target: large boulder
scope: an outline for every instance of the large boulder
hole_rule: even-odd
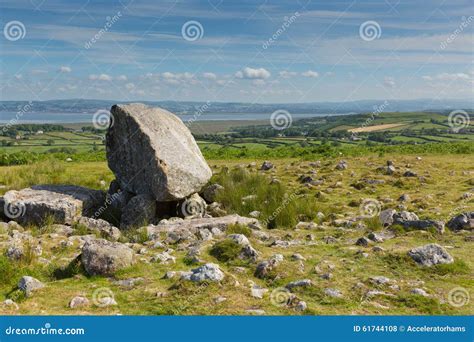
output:
[[[425,266],[432,266],[438,264],[446,264],[453,263],[454,261],[453,257],[441,246],[437,244],[428,244],[423,246],[422,246],[411,249],[408,254],[414,261],[420,265]]]
[[[112,275],[119,270],[131,266],[133,263],[133,258],[134,254],[132,249],[123,244],[115,242],[111,242],[103,239],[95,239],[86,242],[82,249],[81,260],[85,270],[90,275]]]
[[[56,223],[67,224],[71,224],[77,220],[80,216],[93,216],[103,204],[105,199],[105,194],[103,191],[90,189],[84,187],[69,185],[40,185],[20,190],[11,190],[6,193],[0,201],[0,210],[3,211],[3,215],[22,224],[35,224],[39,225],[43,224],[46,218],[52,217]]]
[[[106,135],[106,146],[108,165],[115,175],[122,189],[137,194],[150,194],[158,201],[172,201],[182,199],[201,190],[211,177],[212,173],[189,130],[178,117],[161,108],[152,108],[143,104],[135,103],[126,105],[114,105],[111,110],[113,122]]]

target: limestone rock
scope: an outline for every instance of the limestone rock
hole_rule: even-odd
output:
[[[447,224],[448,228],[453,231],[474,229],[474,211],[472,212],[468,212],[460,214],[452,218]]]
[[[423,266],[432,266],[438,264],[446,264],[453,263],[454,261],[453,257],[441,246],[437,244],[428,244],[413,249],[408,252],[408,255],[417,263]]]
[[[120,229],[126,229],[134,226],[138,226],[145,225],[149,223],[155,219],[156,213],[156,202],[152,196],[145,194],[141,194],[131,198],[124,208],[122,213],[120,225]]]
[[[30,276],[23,276],[18,283],[18,288],[24,292],[25,292],[26,296],[31,296],[32,292],[40,289],[44,287],[45,285],[40,281]]]
[[[114,105],[110,111],[114,120],[106,135],[106,146],[108,165],[115,175],[122,189],[137,194],[147,194],[152,196],[158,201],[169,201],[178,200],[197,192],[209,181],[212,173],[189,130],[177,116],[161,108],[152,108],[143,104],[135,103],[126,105]]]
[[[118,270],[132,265],[133,261],[133,250],[123,244],[115,242],[111,242],[103,239],[94,239],[86,242],[82,249],[81,261],[86,271],[89,275],[113,275]]]
[[[83,187],[68,185],[39,185],[19,190],[11,190],[6,193],[2,200],[3,204],[0,209],[3,211],[3,215],[12,219],[22,224],[32,224],[41,225],[47,217],[53,217],[56,223],[62,223],[72,224],[79,216],[93,216],[96,211],[102,206],[105,199],[105,195],[103,191],[88,189]]]

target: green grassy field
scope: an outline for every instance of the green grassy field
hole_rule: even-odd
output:
[[[258,279],[253,276],[256,264],[237,261],[219,262],[208,252],[217,240],[204,242],[202,259],[208,262],[218,262],[227,276],[221,284],[201,286],[173,279],[162,279],[168,270],[188,270],[194,266],[187,264],[184,250],[172,246],[177,262],[172,265],[142,262],[162,250],[145,241],[135,245],[135,250],[145,246],[148,251],[141,255],[136,265],[120,272],[111,278],[86,276],[80,270],[67,276],[60,272],[77,254],[77,245],[60,248],[62,236],[53,237],[51,227],[30,227],[35,237],[42,240],[43,257],[52,261],[46,265],[36,258],[15,262],[0,258],[0,269],[9,277],[0,281],[0,300],[13,297],[20,305],[20,311],[0,308],[0,313],[31,314],[170,314],[176,315],[203,314],[245,314],[248,309],[263,309],[268,314],[299,314],[290,308],[273,305],[269,295],[292,280],[310,279],[314,286],[294,291],[299,299],[307,302],[309,308],[302,314],[470,314],[474,308],[472,301],[463,307],[452,307],[446,300],[452,288],[463,287],[472,292],[474,288],[474,261],[467,235],[448,232],[442,235],[425,231],[397,231],[395,237],[380,244],[382,252],[354,245],[355,240],[371,231],[382,231],[380,225],[372,219],[365,219],[365,228],[353,229],[335,226],[329,218],[344,218],[358,216],[361,200],[368,198],[378,199],[387,208],[397,207],[397,197],[407,193],[411,198],[406,209],[419,213],[419,217],[446,220],[455,213],[473,209],[473,199],[463,200],[462,195],[474,186],[474,166],[471,155],[424,155],[421,161],[415,155],[394,153],[381,157],[375,154],[353,157],[323,158],[316,174],[326,181],[321,186],[307,187],[298,181],[299,174],[308,174],[311,169],[309,162],[298,158],[271,159],[277,168],[264,174],[246,166],[250,162],[262,163],[263,159],[221,160],[207,160],[216,174],[215,179],[231,189],[219,198],[228,211],[246,215],[252,210],[260,210],[264,216],[277,207],[279,196],[286,192],[299,194],[294,203],[281,213],[292,219],[280,221],[276,229],[264,230],[275,239],[304,241],[300,244],[286,248],[270,246],[270,242],[250,235],[250,241],[259,252],[262,260],[276,253],[284,254],[285,260],[278,268],[276,278]],[[104,162],[41,162],[30,165],[0,167],[0,177],[6,186],[2,191],[43,183],[71,183],[103,190],[114,177]],[[457,262],[450,267],[423,268],[416,265],[405,256],[408,249],[431,242],[446,246]],[[98,288],[106,288],[113,293],[118,305],[106,308],[95,306],[73,310],[68,307],[69,300],[76,295],[91,296]],[[45,282],[47,286],[26,300],[16,296],[15,283],[23,274],[30,274]],[[403,169],[407,165],[426,180],[388,176],[377,173],[376,168],[383,165],[388,158]],[[382,184],[356,189],[351,185],[366,177],[386,181]],[[262,299],[250,296],[249,281],[270,290]],[[295,222],[302,219],[317,222],[319,228],[310,230],[295,230]],[[142,277],[142,281],[132,288],[124,288],[115,284],[115,280]],[[391,279],[390,285],[373,285],[370,280],[371,276],[385,276]],[[270,190],[267,185],[270,177],[278,178],[282,184],[280,190]],[[336,288],[343,294],[343,298],[331,298],[324,293],[325,288]],[[343,171],[334,171],[334,166],[340,158],[347,160],[349,168]],[[248,205],[240,205],[240,197],[247,194],[256,194],[257,198]],[[224,167],[234,169],[243,176],[226,176],[218,173]],[[425,289],[430,297],[414,295],[409,292],[416,287]],[[367,290],[380,290],[386,294],[373,297],[366,296]],[[297,252],[306,258],[302,265],[290,257]],[[265,204],[266,193],[274,193],[272,204]],[[228,299],[216,305],[214,299],[220,295]],[[0,234],[0,247],[8,240],[8,236]],[[338,242],[328,244],[324,240],[330,235]],[[325,218],[321,220],[315,217],[316,212],[324,212]],[[332,273],[331,279],[321,279],[322,273]],[[250,190],[246,179],[259,186]]]

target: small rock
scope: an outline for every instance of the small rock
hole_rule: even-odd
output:
[[[299,280],[288,283],[286,286],[287,289],[292,290],[293,288],[300,287],[307,287],[312,285],[312,283],[310,279],[302,279],[304,280]]]
[[[437,244],[429,244],[412,249],[407,254],[417,263],[423,266],[432,266],[438,264],[447,264],[455,262],[453,258],[444,248]]]
[[[31,292],[38,290],[42,288],[44,288],[45,285],[40,281],[30,276],[23,276],[18,283],[18,288],[23,291],[26,295],[28,297],[33,293]]]
[[[268,161],[264,161],[261,167],[261,170],[265,170],[263,171],[269,170],[274,168],[274,165],[272,163]]]
[[[429,294],[424,290],[420,288],[415,288],[413,289],[409,292],[416,295],[420,295],[425,297],[429,297]]]
[[[295,308],[296,311],[300,311],[301,312],[306,310],[307,309],[307,305],[305,301],[299,301]]]
[[[69,307],[75,309],[73,308],[88,306],[89,304],[89,300],[85,297],[81,296],[77,296],[73,298],[72,298],[70,302],[69,303]]]
[[[341,291],[337,289],[334,289],[328,288],[324,290],[324,292],[325,294],[331,297],[338,298],[342,298],[343,296]]]
[[[224,279],[224,273],[220,269],[218,265],[211,263],[207,263],[207,264],[191,270],[192,271],[182,276],[182,279],[186,280],[190,280],[195,282],[210,281],[220,281]]]

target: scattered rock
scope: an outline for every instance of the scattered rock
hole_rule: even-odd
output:
[[[347,163],[345,160],[341,160],[336,166],[335,168],[338,170],[344,170],[348,168],[348,164]]]
[[[265,288],[263,288],[257,285],[253,285],[251,288],[251,296],[255,298],[262,299],[265,293],[267,293],[269,290]]]
[[[342,298],[343,296],[341,291],[337,289],[328,288],[324,290],[324,293],[328,296],[335,298]]]
[[[304,301],[299,301],[295,307],[296,312],[297,311],[300,311],[301,312],[306,310],[307,308],[307,303]]]
[[[428,244],[413,249],[408,252],[408,255],[417,263],[423,266],[432,266],[438,264],[446,264],[453,263],[454,261],[453,257],[441,246],[437,244]]]
[[[77,297],[72,298],[70,302],[69,303],[69,307],[73,309],[75,308],[89,306],[90,302],[89,301],[86,297],[80,296],[75,296]]]
[[[355,244],[359,246],[367,247],[372,242],[366,237],[362,237],[358,239]]]
[[[291,290],[297,287],[307,287],[312,285],[312,283],[310,279],[302,279],[304,280],[299,280],[288,283],[285,287],[289,290]]]
[[[450,230],[454,231],[465,230],[470,230],[474,229],[474,211],[470,212],[462,213],[451,218],[447,224],[447,226]]]
[[[416,295],[420,295],[425,297],[429,297],[429,294],[424,290],[420,288],[415,288],[413,289],[409,292]]]
[[[113,241],[117,241],[121,237],[121,233],[119,229],[106,221],[102,219],[95,219],[87,217],[79,217],[78,223],[83,225],[90,230],[98,232],[101,236],[105,238]]]
[[[45,287],[45,285],[40,281],[30,276],[24,276],[19,280],[18,284],[18,288],[22,291],[24,292],[27,297],[31,296],[32,292],[41,289]]]
[[[267,161],[264,161],[260,169],[265,171],[268,170],[273,169],[274,167],[274,166],[271,162]]]
[[[202,190],[201,195],[206,201],[206,202],[211,203],[215,202],[217,198],[217,195],[224,190],[224,187],[219,184],[215,183],[210,185],[209,185]]]
[[[204,265],[191,270],[191,272],[187,273],[182,276],[182,279],[186,280],[190,280],[194,282],[213,281],[220,281],[224,279],[224,273],[220,269],[218,265],[212,263],[208,263]]]
[[[113,275],[118,270],[132,265],[133,261],[133,250],[123,244],[115,242],[111,242],[103,239],[95,239],[85,243],[82,249],[82,253],[81,257],[82,263],[86,271],[90,275]]]

